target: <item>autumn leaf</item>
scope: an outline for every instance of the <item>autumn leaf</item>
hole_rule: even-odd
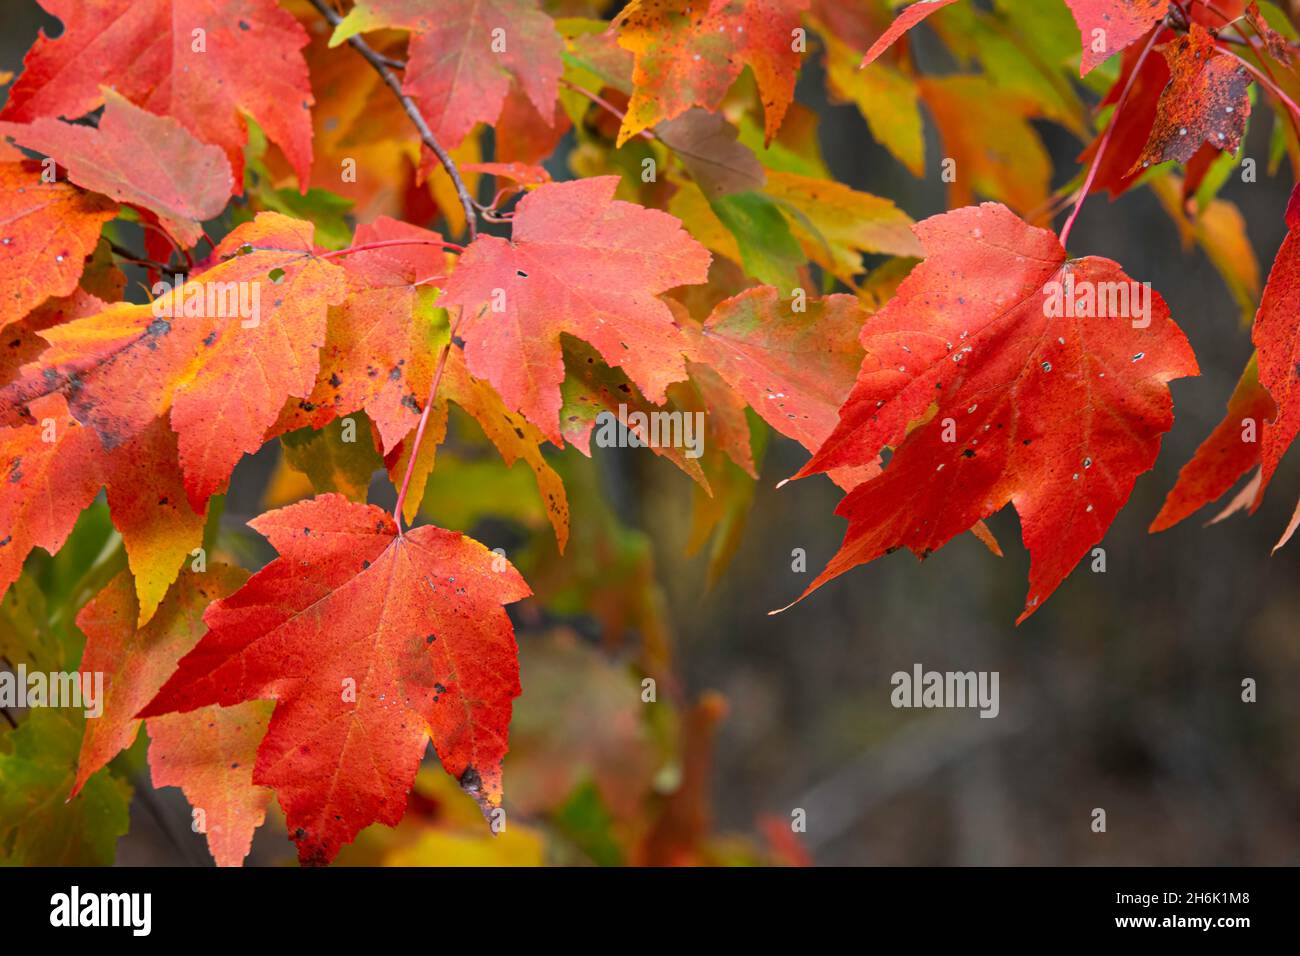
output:
[[[1236,151],[1245,132],[1250,106],[1248,91],[1250,76],[1244,67],[1232,57],[1217,51],[1213,35],[1193,22],[1188,33],[1173,38],[1162,51],[1169,67],[1171,79],[1159,98],[1154,123],[1147,144],[1135,164],[1144,168],[1171,159],[1186,164],[1204,142],[1229,153]]]
[[[400,28],[413,31],[402,89],[416,98],[436,138],[453,146],[461,143],[477,123],[496,124],[514,78],[540,117],[553,117],[562,65],[563,44],[550,17],[538,9],[537,0],[361,0],[334,30],[329,44],[336,46],[358,33],[384,28]]]
[[[35,546],[54,554],[62,546],[81,511],[91,503],[101,487],[99,462],[100,446],[95,434],[72,421],[65,398],[56,394],[39,398],[29,406],[34,423],[0,429],[0,452],[3,456],[4,478],[0,486],[0,591],[7,589],[20,574],[24,560]]]
[[[77,748],[86,720],[80,711],[63,708],[34,707],[9,739],[12,749],[0,754],[0,866],[107,866],[112,864],[117,840],[127,832],[132,791],[128,782],[106,771],[92,778],[76,797],[68,800]]]
[[[150,719],[146,725],[150,736],[149,757],[153,787],[174,786],[181,788],[201,824],[210,852],[219,867],[240,866],[250,850],[253,833],[263,822],[273,792],[251,783],[256,751],[267,730],[273,706],[267,701],[251,701],[232,707],[207,707],[185,714],[171,714]]]
[[[569,533],[569,505],[563,482],[542,453],[545,435],[520,414],[505,407],[496,391],[488,384],[471,376],[465,366],[463,352],[454,348],[449,352],[435,407],[431,411],[425,434],[412,475],[412,489],[406,500],[403,517],[410,523],[418,513],[427,479],[434,469],[436,453],[447,432],[448,402],[453,402],[472,417],[498,452],[508,469],[522,459],[533,472],[537,489],[556,538],[558,550],[564,553]],[[384,458],[394,485],[400,487],[409,461],[410,443],[404,440]],[[438,347],[445,341],[448,329],[443,327]]]
[[[155,418],[135,437],[109,451],[100,450],[102,481],[106,489],[112,521],[122,536],[129,566],[134,577],[139,605],[139,623],[142,627],[151,618],[185,560],[201,545],[207,514],[206,506],[195,509],[188,498],[179,458],[177,437],[164,417]]]
[[[56,393],[5,411],[0,430],[0,459],[9,464],[10,481],[0,489],[0,593],[11,584],[33,546],[56,553],[82,510],[90,504],[101,486],[105,487],[114,525],[120,531],[139,594],[141,625],[153,614],[186,555],[201,542],[205,516],[204,509],[195,510],[186,498],[178,457],[176,437],[164,419],[153,419],[137,436],[110,450],[103,449],[92,432],[73,419],[63,396]],[[104,302],[80,290],[73,297],[49,300],[13,330],[8,344],[27,360],[40,354],[47,344],[38,333],[57,324],[103,311]],[[40,499],[47,501],[46,507],[34,507]]]
[[[210,602],[233,593],[249,577],[243,570],[213,563],[203,572],[185,571],[169,591],[165,601],[150,623],[137,631],[138,608],[130,576],[124,572],[117,576],[78,613],[77,624],[88,638],[81,666],[83,674],[103,674],[102,715],[86,725],[72,791],[74,797],[96,772],[135,740],[141,723],[134,715],[156,695],[183,655],[193,648],[204,632],[203,613]],[[189,713],[150,718],[148,722],[150,762],[154,786],[180,786],[195,809],[194,819],[219,866],[238,866],[247,854],[254,830],[261,824],[272,793],[251,783],[254,752],[265,732],[271,709],[268,703],[252,701],[227,708],[212,706]]]
[[[41,305],[5,330],[4,346],[0,353],[0,386],[9,384],[19,376],[22,367],[34,361],[48,347],[48,343],[38,335],[40,331],[76,318],[96,314],[105,307],[105,301],[78,286],[70,295],[48,298]],[[12,424],[21,423],[21,418],[14,419],[12,415],[7,418],[0,416],[0,420]],[[120,292],[113,290],[114,298],[120,298]]]
[[[287,156],[304,188],[309,180],[312,161],[310,108],[313,102],[301,49],[309,40],[303,27],[272,0],[238,0],[228,3],[205,0],[40,0],[43,9],[63,22],[63,32],[54,40],[42,32],[24,59],[25,69],[13,86],[0,119],[28,123],[41,117],[77,119],[103,105],[105,85],[148,112],[176,119],[203,142],[222,147],[233,170],[243,170],[242,150],[248,136],[242,114],[250,114]]]
[[[116,204],[102,197],[86,194],[64,182],[44,182],[39,164],[32,162],[0,162],[0,261],[0,329],[22,318],[51,296],[68,296],[75,291],[87,257],[93,252],[104,224],[118,213]]]
[[[484,163],[476,163],[462,164],[460,168],[462,172],[475,172],[493,176],[497,178],[512,181],[524,190],[553,181],[553,177],[544,167],[521,162],[496,162]]]
[[[569,505],[562,480],[543,455],[542,446],[545,440],[543,433],[519,414],[506,409],[494,389],[469,374],[461,352],[454,350],[449,354],[445,372],[446,398],[454,402],[472,416],[509,468],[522,459],[533,473],[538,492],[555,535],[559,553],[564,553],[569,533]]]
[[[1164,18],[1169,6],[1167,0],[1066,0],[1081,33],[1082,47],[1080,75],[1085,76],[1103,62],[1141,38],[1159,21]]]
[[[514,80],[493,129],[495,160],[502,163],[538,164],[553,154],[560,143],[572,127],[572,123],[561,102],[557,98],[551,113],[539,113],[530,98],[522,89],[519,80]]]
[[[737,141],[738,130],[719,115],[699,108],[693,108],[673,119],[661,122],[656,128],[655,136],[676,153],[702,191],[711,198],[763,187],[766,178],[763,166],[751,150]]]
[[[1259,381],[1257,360],[1253,355],[1229,400],[1224,419],[1197,449],[1191,460],[1182,469],[1175,484],[1149,529],[1153,533],[1168,529],[1223,495],[1244,475],[1260,463],[1260,433],[1276,412],[1274,403]]]
[[[1247,4],[1245,16],[1251,27],[1260,37],[1270,57],[1279,65],[1289,67],[1293,59],[1293,45],[1283,36],[1271,27],[1255,0]]]
[[[872,45],[862,59],[859,68],[864,68],[873,62],[902,36],[930,15],[956,1],[954,0],[917,0],[901,11],[891,25]]]
[[[764,107],[766,142],[771,143],[793,98],[801,54],[795,49],[794,36],[801,12],[809,6],[808,0],[634,0],[616,17],[619,44],[634,54],[634,91],[616,141],[619,146],[641,131],[682,114],[695,105],[715,111],[745,65],[753,71]]]
[[[50,157],[68,170],[68,178],[77,185],[156,214],[164,227],[187,248],[195,245],[202,234],[201,221],[220,215],[234,187],[229,164],[221,148],[202,143],[173,118],[154,115],[137,107],[108,88],[104,92],[106,107],[98,128],[39,118],[29,125],[0,124],[0,129],[21,145]]]
[[[329,31],[312,29],[310,42],[303,52],[308,67],[314,104],[311,114],[313,133],[313,165],[310,182],[353,202],[357,221],[365,222],[377,214],[398,212],[401,207],[400,186],[408,177],[420,154],[417,133],[408,114],[379,74],[348,44],[332,50],[328,45]],[[275,150],[265,150],[263,158],[273,182],[279,183],[291,170]],[[340,176],[340,170],[352,167],[365,171],[365,176]],[[377,43],[380,52],[400,52],[395,43]]]
[[[1101,131],[1077,158],[1078,163],[1089,165],[1096,161],[1097,169],[1092,192],[1108,191],[1113,198],[1128,190],[1143,172],[1139,158],[1145,149],[1154,123],[1159,101],[1171,78],[1168,64],[1163,56],[1148,55],[1142,58],[1142,47],[1133,44],[1124,52],[1118,77],[1098,106],[1103,108],[1116,106],[1127,89],[1121,121],[1115,121],[1107,147],[1098,160],[1097,152],[1106,134]]]
[[[191,506],[200,512],[209,496],[223,488],[240,456],[257,450],[288,396],[307,397],[315,383],[328,306],[340,302],[346,291],[341,269],[312,255],[312,224],[264,212],[229,234],[213,253],[218,264],[150,305],[117,304],[100,313],[41,332],[51,346],[21,379],[0,392],[0,412],[28,402],[35,395],[65,390],[76,420],[93,428],[109,451],[137,437],[160,416],[167,415],[178,437],[179,457]]]
[[[1285,215],[1288,232],[1276,256],[1264,290],[1252,332],[1252,338],[1258,353],[1259,380],[1277,405],[1277,418],[1264,424],[1260,449],[1262,477],[1256,508],[1277,469],[1283,456],[1300,431],[1300,385],[1296,370],[1300,363],[1300,185],[1293,190]]]
[[[663,403],[667,385],[685,378],[682,341],[669,309],[656,295],[676,286],[705,282],[711,255],[683,231],[677,218],[613,199],[618,177],[597,178],[541,186],[518,202],[513,221],[511,242],[494,236],[480,236],[462,255],[445,287],[442,304],[464,309],[459,328],[469,372],[492,383],[509,407],[519,410],[557,445],[562,444],[559,425],[560,385],[564,378],[560,335],[567,332],[592,344],[610,365],[622,368],[652,402]]]
[[[376,426],[386,453],[416,426],[430,387],[436,356],[435,301],[447,270],[441,235],[385,216],[371,223],[356,227],[354,247],[386,244],[352,253],[341,260],[347,283],[347,296],[332,309],[315,386],[288,428],[307,423],[319,428],[336,417],[363,409]]]
[[[379,443],[395,485],[401,485],[409,458],[408,440],[418,424],[429,395],[438,355],[449,336],[445,310],[436,304],[446,265],[440,235],[384,216],[357,229],[354,244],[363,248],[342,259],[349,290],[344,302],[332,310],[315,388],[306,401],[290,401],[273,430],[279,433],[309,425],[319,430],[340,417],[363,410],[376,427]],[[466,372],[463,357],[458,349],[450,357],[419,453],[403,515],[410,522],[418,512],[424,486],[446,433],[448,400],[458,404],[478,422],[509,466],[523,458],[533,471],[562,552],[568,533],[568,506],[562,483],[540,452],[546,438],[537,428],[506,407],[492,389]],[[340,490],[355,500],[364,500],[373,454],[364,435],[345,447],[338,444],[337,428],[329,435],[285,437],[286,454],[312,476],[316,490]]]
[[[809,259],[852,287],[854,277],[864,272],[863,254],[919,257],[920,249],[911,230],[912,219],[890,200],[859,191],[832,180],[822,180],[787,172],[771,172],[764,192],[786,212],[792,232]]]
[[[215,562],[204,572],[185,571],[170,589],[163,605],[148,624],[137,631],[138,607],[129,572],[120,572],[76,615],[77,626],[87,637],[80,668],[83,675],[103,674],[102,715],[88,724],[82,741],[73,791],[74,796],[91,776],[134,742],[141,723],[135,714],[157,694],[182,657],[192,649],[204,631],[202,616],[208,604],[237,590],[249,576],[243,570]]]
[[[366,417],[348,415],[319,429],[301,428],[279,436],[282,455],[281,465],[303,475],[317,494],[337,492],[354,501],[366,502],[373,475],[383,469],[383,459],[375,443]],[[303,495],[293,495],[284,501],[268,501],[268,506],[296,500]]]
[[[668,210],[681,219],[695,238],[712,251],[744,266],[747,275],[764,283],[791,290],[798,282],[797,270],[809,259],[851,287],[865,270],[864,255],[918,256],[920,248],[910,230],[913,221],[890,201],[829,180],[781,171],[769,171],[763,191],[740,193],[709,200],[697,186],[684,182],[671,199]]]
[[[695,357],[716,370],[766,422],[780,432],[815,452],[838,425],[838,411],[851,390],[864,354],[858,340],[868,314],[853,295],[834,295],[797,302],[771,287],[757,287],[721,302],[700,328]]]
[[[923,127],[918,90],[913,78],[885,62],[874,62],[869,69],[860,69],[857,54],[832,33],[823,28],[820,34],[826,46],[825,64],[828,89],[835,99],[853,102],[862,114],[874,138],[918,178],[924,174],[924,150]]]
[[[362,828],[376,821],[394,825],[404,814],[407,796],[430,736],[443,766],[487,811],[501,802],[501,761],[505,754],[512,699],[520,692],[514,632],[503,607],[531,593],[506,560],[460,534],[425,525],[399,536],[391,514],[328,494],[262,515],[251,523],[281,554],[231,597],[214,603],[204,615],[210,629],[140,716],[150,718],[172,712],[274,697],[277,704],[253,771],[253,783],[275,789],[303,863],[325,864]]]
[[[944,154],[956,164],[949,188],[949,205],[962,206],[972,203],[977,194],[1003,202],[1024,216],[1046,203],[1052,164],[1039,136],[1030,123],[1037,109],[1031,100],[1019,93],[995,86],[982,76],[925,77],[918,81],[923,99],[931,112],[942,139]]]
[[[904,546],[923,557],[1009,503],[1015,504],[1031,559],[1030,590],[1021,622],[1040,607],[1084,554],[1100,540],[1127,498],[1138,475],[1152,466],[1161,436],[1173,423],[1167,381],[1199,372],[1191,350],[1160,297],[1151,292],[1147,313],[1131,307],[1107,318],[1084,318],[1073,306],[1110,289],[1142,294],[1116,263],[1095,256],[1071,261],[1053,234],[1027,225],[1002,206],[989,204],[934,216],[915,227],[928,256],[900,286],[896,297],[864,326],[861,341],[866,353],[854,390],[841,411],[839,425],[799,476],[845,466],[869,464],[885,447],[894,451],[883,474],[851,491],[836,511],[850,522],[841,550],[804,595],[851,568]],[[1063,310],[1069,295],[1072,315]]]
[[[565,363],[567,374],[562,387],[563,404],[559,415],[563,439],[590,458],[593,433],[603,414],[607,418],[599,423],[607,428],[620,428],[620,409],[632,434],[655,454],[670,461],[689,477],[707,489],[708,481],[698,460],[687,455],[680,443],[651,443],[648,425],[653,413],[667,410],[667,392],[663,403],[650,402],[619,369],[611,368],[601,361],[598,353],[585,343],[572,341],[565,343]]]

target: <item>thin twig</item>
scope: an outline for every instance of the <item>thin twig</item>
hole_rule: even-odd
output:
[[[146,258],[141,257],[114,242],[109,241],[109,246],[112,253],[120,259],[126,262],[163,272],[174,274],[184,274],[184,269],[175,267]]]
[[[392,91],[415,126],[423,143],[436,155],[446,170],[455,188],[464,211],[470,242],[477,237],[477,221],[472,197],[450,155],[436,139],[419,109],[403,91],[401,82],[394,74],[383,56],[370,47],[360,36],[355,35],[348,38],[348,42],[376,71]],[[324,0],[311,0],[312,4],[332,26],[337,27],[342,19]]]
[[[139,223],[142,228],[159,234],[186,263],[188,270],[193,271],[194,259],[190,252],[179,244],[165,229],[142,218]]]
[[[1103,157],[1116,128],[1118,119],[1145,61],[1151,52],[1163,26],[1158,24],[1153,30],[1134,67],[1117,101],[1105,131],[1098,145],[1097,151],[1073,209],[1059,235],[1060,244],[1064,248],[1074,224],[1095,180]]]
[[[376,241],[318,254],[317,258],[324,259],[329,259],[382,248],[398,246],[423,245],[433,245],[459,254],[465,252],[465,247],[458,244],[440,240],[418,239],[394,239]]]
[[[621,121],[625,120],[626,114],[604,98],[567,79],[562,77],[559,82],[567,88],[582,95],[595,104],[599,106]],[[636,134],[649,141],[653,141],[657,138],[651,130],[643,130]]]
[[[447,342],[441,350],[427,400],[423,408],[412,445],[408,462],[394,508],[394,517],[399,537],[403,535],[402,524],[403,519],[402,511],[429,416],[434,404],[450,351],[454,344],[458,325],[463,312],[463,306],[450,323]]]

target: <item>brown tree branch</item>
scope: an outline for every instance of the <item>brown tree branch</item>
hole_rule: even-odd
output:
[[[462,205],[471,242],[477,237],[477,223],[473,199],[449,153],[437,141],[419,109],[403,91],[401,82],[390,69],[389,60],[374,50],[359,36],[348,37],[348,42],[376,71],[393,92],[419,133],[422,143],[434,153],[448,172]],[[312,4],[332,26],[337,27],[342,18],[323,0],[311,0]]]

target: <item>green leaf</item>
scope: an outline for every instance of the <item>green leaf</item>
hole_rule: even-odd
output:
[[[13,746],[12,753],[0,754],[0,866],[108,866],[114,861],[117,840],[128,831],[131,787],[106,769],[94,774],[77,797],[68,802],[85,723],[82,712],[68,709],[33,708],[9,738]]]
[[[429,520],[443,527],[470,530],[486,518],[506,519],[533,531],[539,531],[549,527],[546,511],[538,495],[533,474],[526,465],[518,461],[508,469],[499,457],[468,460],[444,452],[438,456],[437,465],[427,483],[421,511]]]
[[[556,810],[553,819],[557,829],[594,863],[599,866],[621,866],[624,862],[622,851],[612,834],[613,819],[603,802],[597,788],[593,782],[588,782],[574,789],[565,803]]]
[[[330,249],[342,249],[350,244],[353,230],[345,217],[353,206],[353,202],[327,190],[312,187],[305,195],[295,188],[275,188],[270,173],[263,160],[267,144],[265,134],[251,117],[245,116],[248,132],[248,140],[245,150],[245,198],[252,211],[268,210],[310,221],[317,227],[313,238],[317,244]],[[250,210],[237,211],[235,223],[252,219]]]
[[[281,436],[280,440],[286,465],[307,476],[317,494],[337,492],[356,502],[366,502],[371,477],[385,465],[375,446],[367,417],[360,411],[331,422],[321,429],[303,428]]]
[[[716,216],[736,239],[745,273],[761,282],[786,291],[800,285],[798,270],[806,261],[802,249],[794,237],[780,208],[768,197],[752,191],[734,194],[710,200],[709,204]]]

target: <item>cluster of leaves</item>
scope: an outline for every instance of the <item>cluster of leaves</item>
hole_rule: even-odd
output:
[[[565,484],[599,498],[582,463],[602,412],[706,412],[704,456],[645,441],[698,484],[693,547],[712,542],[712,573],[735,551],[770,431],[801,444],[812,456],[796,478],[824,472],[844,491],[845,543],[809,589],[902,546],[923,557],[967,530],[1001,553],[983,520],[1013,503],[1032,562],[1023,619],[1036,611],[1108,529],[1174,420],[1168,381],[1198,373],[1189,344],[1157,294],[1144,324],[1061,315],[1044,304],[1050,286],[1131,283],[1116,262],[1067,254],[1069,232],[1088,194],[1152,187],[1186,238],[1207,250],[1253,323],[1256,349],[1223,423],[1185,468],[1152,530],[1171,526],[1257,471],[1228,510],[1256,506],[1300,425],[1297,233],[1285,240],[1263,293],[1240,213],[1216,193],[1243,161],[1239,146],[1261,96],[1275,108],[1273,163],[1300,168],[1294,28],[1278,8],[1239,0],[921,0],[896,12],[886,0],[635,0],[605,22],[598,2],[360,0],[344,13],[321,1],[40,0],[64,32],[36,40],[0,114],[0,303],[1,583],[5,661],[57,669],[84,633],[81,670],[105,674],[104,716],[83,725],[33,711],[0,755],[0,859],[47,863],[61,852],[10,823],[70,794],[100,857],[125,826],[124,785],[106,769],[147,727],[153,783],[180,786],[203,817],[214,858],[238,865],[275,796],[304,863],[328,863],[370,823],[393,825],[439,785],[418,774],[430,741],[445,771],[494,819],[521,669],[508,605],[586,610],[611,633],[641,632],[640,674],[669,675],[671,654],[642,550],[608,516],[577,523]],[[833,181],[819,152],[815,116],[793,99],[801,66],[819,55],[831,98],[858,106],[874,138],[914,175],[925,175],[922,107],[939,131],[953,210],[916,224],[891,202]],[[624,846],[588,837],[592,818],[639,800],[608,780],[557,795],[553,818],[583,836],[590,858],[677,862],[709,858],[704,745],[722,704],[709,698],[682,710],[681,784]],[[248,522],[279,554],[250,578],[223,539],[220,503],[238,463],[271,441],[284,453],[266,499],[282,505]],[[415,522],[424,505],[466,529],[485,514],[548,525],[559,553],[605,566],[605,580],[536,560],[528,584],[509,560],[462,533]],[[507,467],[525,461],[537,490],[485,480],[459,456],[436,458],[471,421]],[[1078,177],[1056,193],[1036,122],[1054,122],[1083,141]],[[56,575],[90,513],[117,529],[84,575]],[[909,44],[923,21],[957,72],[921,76]],[[149,302],[128,302],[123,265],[159,281]],[[397,494],[392,512],[367,502],[374,472],[386,471]],[[1240,420],[1260,422],[1261,441],[1241,441]],[[1074,201],[1060,236],[1043,227]],[[1300,198],[1286,220],[1300,230]]]

